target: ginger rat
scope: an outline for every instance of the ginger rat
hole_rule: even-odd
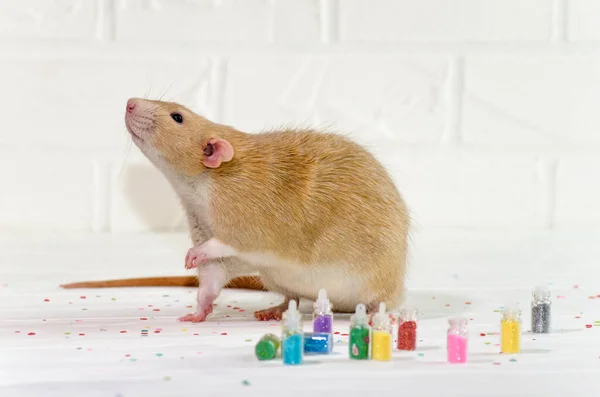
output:
[[[64,288],[154,285],[198,285],[196,311],[179,318],[180,321],[202,322],[212,312],[213,302],[224,287],[266,290],[282,294],[286,299],[280,305],[255,312],[255,317],[261,320],[280,319],[290,299],[316,299],[319,289],[325,288],[336,312],[352,312],[358,303],[366,304],[370,312],[377,310],[379,302],[385,302],[387,307],[394,307],[403,301],[410,219],[405,203],[384,167],[363,147],[341,135],[310,130],[285,129],[258,133],[246,133],[225,125],[214,123],[177,103],[131,98],[126,105],[125,123],[133,141],[144,154],[166,177],[178,196],[186,213],[193,244],[185,258],[186,269],[197,268],[198,283],[189,277],[134,279],[67,284]]]

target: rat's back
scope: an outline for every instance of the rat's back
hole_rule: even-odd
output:
[[[256,262],[268,289],[313,300],[320,288],[326,288],[338,310],[352,311],[359,301],[375,307],[380,300],[394,306],[403,294],[409,217],[404,201],[383,166],[364,148],[343,136],[307,130],[285,130],[258,134],[249,134],[232,139],[237,154],[231,164],[216,171],[215,178],[220,181],[211,185],[215,236],[229,242],[248,260]]]

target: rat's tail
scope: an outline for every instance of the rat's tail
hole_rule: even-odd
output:
[[[199,283],[196,276],[173,276],[171,277],[160,277],[138,278],[109,280],[89,281],[70,283],[59,286],[64,289],[87,288],[104,288],[127,287],[197,287]],[[225,288],[230,288],[254,290],[267,291],[259,277],[255,276],[244,276],[242,277],[237,277],[229,281]]]

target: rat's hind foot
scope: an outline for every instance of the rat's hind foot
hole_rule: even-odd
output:
[[[266,321],[273,320],[278,321],[282,319],[283,312],[287,310],[288,306],[290,300],[296,300],[296,302],[300,302],[298,298],[286,298],[283,303],[279,305],[271,307],[270,308],[254,312],[254,317],[260,321]]]
[[[178,321],[183,322],[190,322],[194,323],[201,322],[205,321],[209,314],[211,314],[213,310],[213,305],[211,304],[206,310],[202,311],[197,311],[197,312],[192,314],[192,313],[186,315],[178,318]]]

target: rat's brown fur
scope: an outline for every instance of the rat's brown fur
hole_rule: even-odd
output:
[[[364,148],[340,135],[309,130],[284,130],[253,134],[244,133],[231,127],[211,122],[179,104],[135,99],[137,114],[126,121],[134,142],[167,177],[180,197],[188,218],[195,245],[214,237],[234,249],[240,255],[221,259],[220,263],[226,268],[229,280],[251,271],[258,271],[264,287],[289,297],[315,299],[319,288],[326,288],[334,307],[339,311],[353,311],[357,303],[366,303],[372,310],[382,300],[391,308],[401,302],[404,292],[409,216],[404,201],[383,166]],[[215,138],[228,142],[235,149],[233,158],[214,169],[206,167],[204,150]],[[184,121],[179,125],[170,117],[173,112],[181,113]]]

